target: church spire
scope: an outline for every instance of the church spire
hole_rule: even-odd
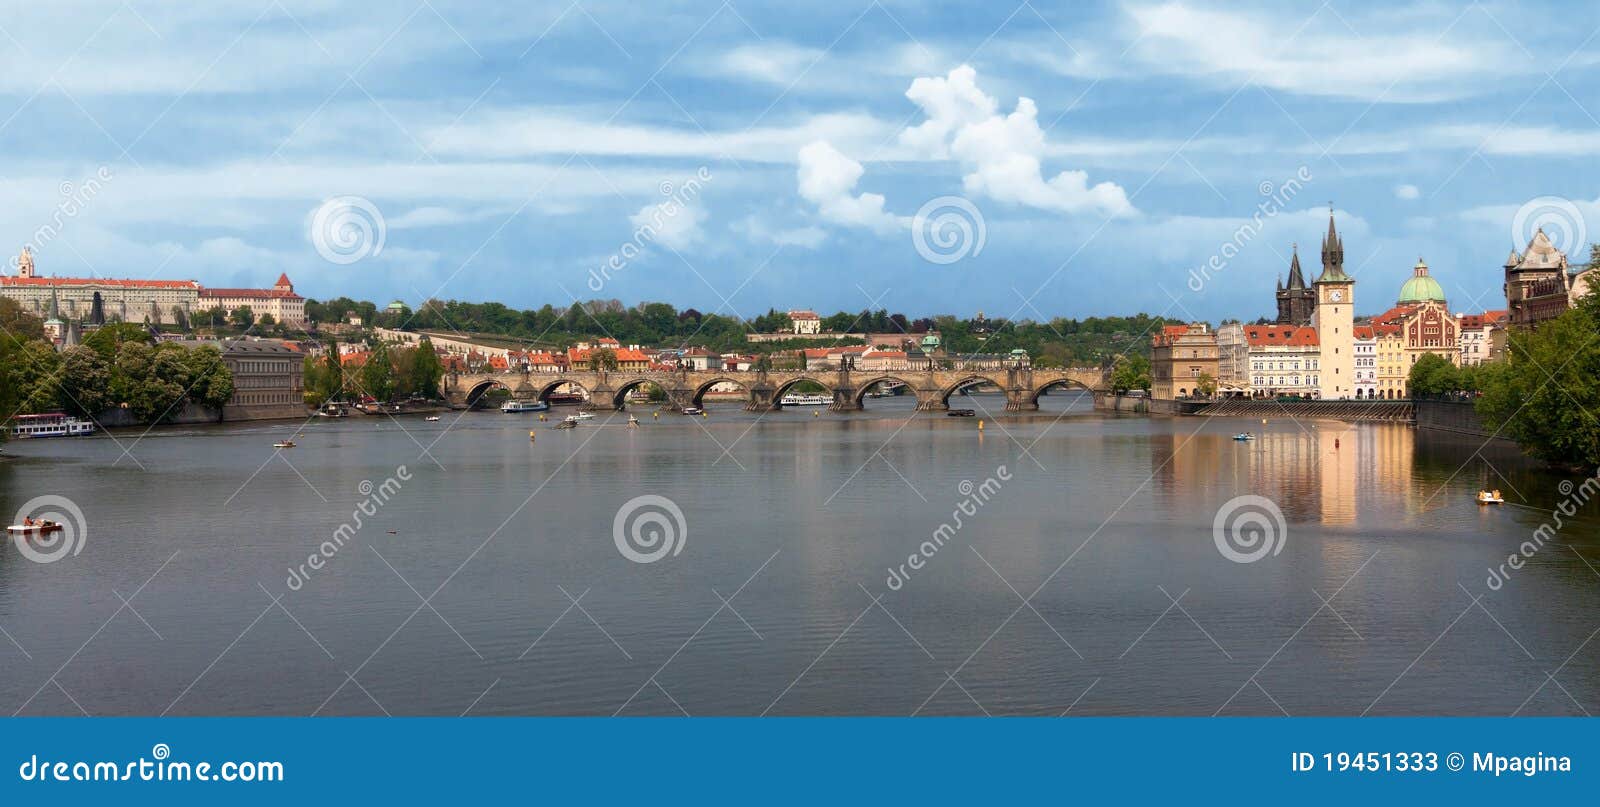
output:
[[[1291,289],[1302,289],[1306,287],[1301,265],[1298,258],[1297,243],[1292,246],[1293,251],[1287,287]]]
[[[1337,232],[1335,224],[1332,204],[1330,202],[1328,231],[1322,243],[1322,252],[1323,271],[1315,282],[1319,283],[1328,282],[1346,282],[1352,279],[1343,272],[1344,252],[1341,239]]]

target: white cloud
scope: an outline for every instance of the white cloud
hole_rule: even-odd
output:
[[[1412,184],[1401,184],[1394,187],[1394,194],[1397,199],[1406,200],[1417,200],[1420,196],[1420,192],[1417,186]]]
[[[826,241],[827,235],[825,230],[814,225],[787,228],[774,225],[761,216],[752,215],[731,224],[731,229],[754,242],[772,244],[782,246],[796,246],[808,249],[816,249]]]
[[[721,56],[719,67],[724,71],[740,77],[780,85],[787,85],[797,80],[824,54],[823,50],[779,42],[766,42],[759,45],[745,45],[736,47]]]
[[[868,228],[883,233],[898,229],[902,223],[884,210],[885,198],[879,194],[869,193],[853,194],[854,190],[864,171],[861,164],[843,154],[826,141],[815,141],[799,149],[797,176],[800,196],[817,205],[823,219],[847,226]]]
[[[964,176],[965,191],[1000,201],[1071,214],[1088,213],[1117,217],[1137,214],[1122,188],[1114,183],[1102,182],[1090,186],[1085,171],[1067,170],[1045,179],[1040,159],[1049,150],[1037,118],[1037,108],[1032,99],[1023,96],[1009,115],[999,115],[997,100],[983,92],[976,84],[976,70],[963,64],[944,77],[926,77],[915,80],[905,95],[926,114],[928,120],[901,133],[901,144],[934,157],[953,156],[968,173]]]
[[[817,140],[825,140],[865,152],[875,148],[892,134],[894,125],[862,113],[817,114],[789,125],[706,132],[699,129],[617,124],[541,110],[499,110],[487,112],[469,121],[424,132],[422,139],[434,154],[479,159],[557,155],[564,158],[573,154],[610,156],[689,157],[704,159],[729,158],[740,161],[780,163],[791,161],[800,147]]]
[[[1319,11],[1308,20],[1296,14],[1275,18],[1262,13],[1197,8],[1181,1],[1127,8],[1137,30],[1129,55],[1150,69],[1168,75],[1192,76],[1232,87],[1247,82],[1292,93],[1394,102],[1443,100],[1473,94],[1495,85],[1477,78],[1503,78],[1508,71],[1526,73],[1538,66],[1484,58],[1484,54],[1508,48],[1504,41],[1467,41],[1465,35],[1451,36],[1453,12],[1440,18],[1437,26],[1419,26],[1416,33],[1403,31],[1386,16],[1351,17],[1348,22],[1330,10]]]
[[[636,230],[646,228],[654,229],[653,240],[675,251],[681,251],[701,240],[704,235],[702,224],[706,217],[705,211],[698,207],[673,203],[659,203],[645,206],[637,213],[629,217],[630,222]]]

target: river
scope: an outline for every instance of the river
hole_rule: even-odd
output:
[[[65,496],[83,511],[76,553],[39,563],[8,544],[0,561],[0,708],[17,714],[174,715],[1214,715],[1568,715],[1600,710],[1600,505],[1584,504],[1504,574],[1495,571],[1533,537],[1573,481],[1471,440],[1420,436],[1404,425],[1097,415],[1083,394],[1054,394],[1039,413],[1004,416],[1001,396],[975,395],[951,402],[983,410],[976,419],[912,413],[910,398],[869,399],[862,414],[792,411],[759,416],[714,403],[707,418],[606,413],[569,431],[526,414],[451,413],[438,422],[373,418],[124,431],[85,439],[7,442],[0,466],[0,511],[8,518],[37,495]],[[1281,529],[1268,508],[1226,509],[1240,496],[1262,496],[1282,513]],[[1471,497],[1481,485],[1501,489],[1509,504],[1482,508]],[[277,451],[270,444],[298,431],[298,447]]]

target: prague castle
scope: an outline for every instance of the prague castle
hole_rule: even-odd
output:
[[[38,275],[31,251],[24,247],[17,259],[18,273],[14,276],[0,276],[0,295],[17,301],[25,311],[40,317],[57,316],[68,322],[89,321],[96,311],[105,321],[146,322],[157,325],[178,325],[195,312],[220,306],[229,311],[247,305],[257,317],[269,314],[278,322],[291,326],[301,326],[304,321],[304,298],[296,294],[286,274],[281,275],[273,289],[206,289],[194,280],[142,280],[95,278],[59,278]]]

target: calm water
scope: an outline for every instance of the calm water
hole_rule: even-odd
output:
[[[1600,709],[1600,560],[1600,505],[1589,506],[1497,591],[1485,577],[1547,518],[1562,480],[1465,441],[1421,440],[1405,426],[1096,416],[1080,396],[1053,395],[1040,415],[963,419],[910,414],[910,399],[868,400],[869,412],[848,416],[786,412],[759,418],[722,405],[704,420],[665,414],[631,430],[604,415],[573,431],[556,431],[532,417],[470,412],[435,423],[365,419],[306,423],[298,447],[278,456],[269,445],[299,424],[170,429],[89,439],[9,443],[0,470],[0,511],[6,518],[37,494],[63,494],[81,505],[89,526],[82,554],[42,565],[6,546],[0,570],[0,709],[23,714],[695,714],[1363,714],[1579,714]],[[1281,553],[1245,565],[1225,559],[1213,540],[1213,517],[1224,503],[1243,493],[1272,498],[1288,520]],[[613,540],[613,518],[628,500],[649,493],[675,501],[687,524],[681,552],[645,565],[625,559]],[[359,483],[392,477],[403,464],[412,479],[296,591],[285,580],[364,500]],[[885,579],[965,501],[962,483],[996,476],[1001,465],[1011,478],[897,591]],[[1486,481],[1519,505],[1482,509],[1470,497]],[[999,396],[971,396],[965,405],[1000,409]],[[1263,435],[1251,444],[1229,439],[1245,428]]]

